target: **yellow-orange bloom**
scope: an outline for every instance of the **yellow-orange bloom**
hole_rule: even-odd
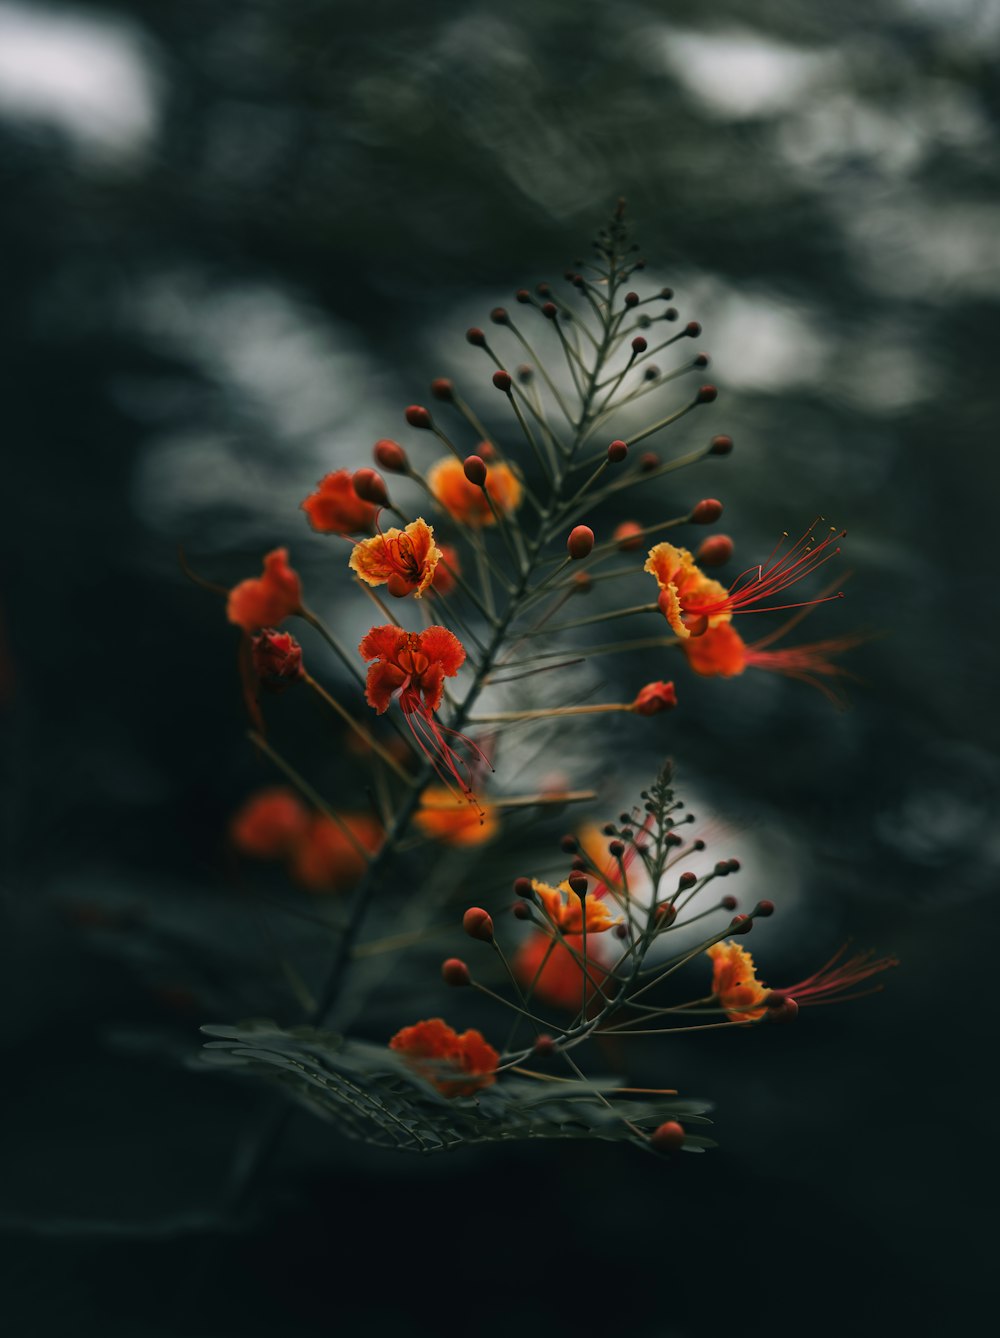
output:
[[[461,798],[445,787],[430,787],[425,790],[421,804],[413,819],[416,826],[425,836],[448,845],[463,847],[486,843],[494,837],[499,826],[495,808],[487,801],[480,800],[477,807],[465,798]]]
[[[649,553],[643,570],[655,576],[661,590],[660,605],[673,631],[684,641],[692,634],[685,620],[699,617],[699,608],[706,607],[714,608],[727,600],[729,592],[718,582],[704,575],[687,549],[664,542],[654,546]],[[725,609],[720,609],[709,616],[709,626],[714,627],[729,620],[733,614]]]
[[[730,624],[725,623],[707,630],[702,636],[686,640],[682,647],[691,669],[703,676],[733,677],[743,672],[748,662],[748,648],[742,637]]]
[[[584,982],[582,963],[583,938],[573,934],[562,941],[554,940],[545,933],[535,932],[525,939],[514,956],[512,969],[522,987],[541,1002],[572,1011],[580,1011]],[[606,968],[591,956],[588,939],[587,976],[587,1005],[600,1001],[600,991],[609,974]]]
[[[581,898],[565,880],[556,889],[533,878],[532,887],[552,923],[565,935],[582,935],[585,926],[588,935],[607,931],[620,921],[620,917],[614,917],[604,901],[590,897]]]
[[[427,483],[434,497],[455,520],[473,527],[489,526],[497,523],[482,488],[469,482],[465,474],[462,462],[450,455],[433,465],[427,474]],[[504,463],[492,463],[489,468],[484,489],[499,514],[506,515],[513,513],[520,504],[522,496],[521,483],[512,470]]]
[[[724,943],[718,943],[706,950],[713,963],[712,992],[733,1022],[761,1019],[766,1010],[765,1002],[770,991],[756,977],[752,955],[738,944],[731,940]]]
[[[387,584],[390,595],[401,596],[413,593],[419,599],[431,583],[442,552],[434,542],[433,530],[421,517],[401,529],[393,528],[355,544],[349,562],[351,569],[369,585]]]
[[[495,1071],[500,1059],[499,1053],[487,1042],[478,1030],[469,1029],[460,1035],[440,1018],[431,1018],[402,1029],[392,1037],[388,1046],[403,1057],[418,1074],[433,1085],[443,1095],[449,1097],[470,1096],[480,1089],[493,1084],[496,1079]],[[450,1069],[463,1076],[456,1079],[447,1076]]]
[[[321,814],[315,814],[296,844],[291,856],[290,872],[295,881],[310,891],[318,893],[338,891],[358,881],[366,869],[366,860],[358,846],[374,854],[382,844],[383,834],[380,825],[369,815],[361,813],[339,815],[344,826]],[[345,826],[354,839],[348,836]]]

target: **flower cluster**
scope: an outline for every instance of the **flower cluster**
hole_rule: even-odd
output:
[[[519,789],[506,764],[505,734],[617,715],[617,749],[644,732],[667,740],[671,713],[683,704],[669,662],[724,685],[748,669],[770,670],[809,683],[837,700],[829,681],[846,676],[836,657],[861,639],[845,635],[778,647],[803,616],[841,593],[809,583],[838,553],[845,532],[813,525],[725,583],[718,574],[734,557],[733,539],[716,532],[689,548],[661,538],[666,530],[714,525],[724,510],[715,497],[662,508],[652,525],[621,517],[619,504],[633,489],[659,502],[659,486],[684,466],[733,453],[733,438],[721,434],[671,456],[668,431],[718,398],[715,386],[701,382],[708,354],[680,352],[702,330],[696,320],[680,324],[671,289],[639,292],[641,269],[620,208],[596,239],[594,260],[567,272],[568,296],[547,283],[515,293],[520,315],[500,306],[465,338],[484,358],[481,390],[493,403],[484,413],[450,378],[431,382],[434,410],[412,403],[402,416],[413,441],[377,440],[370,464],[330,471],[301,503],[310,531],[322,537],[358,601],[369,600],[371,624],[355,645],[316,614],[283,546],[266,554],[262,576],[242,580],[227,593],[227,618],[240,629],[245,689],[257,747],[292,785],[253,795],[232,822],[231,841],[246,856],[284,861],[291,879],[314,891],[354,887],[341,941],[309,1022],[322,1024],[340,995],[356,950],[402,951],[434,932],[437,909],[475,877],[487,890],[495,876],[484,850],[510,851],[548,812],[599,797],[562,781]],[[497,1051],[475,1028],[458,1033],[437,1016],[401,1028],[388,1043],[406,1072],[450,1101],[470,1102],[509,1073],[538,1081],[537,1062],[564,1063],[563,1078],[581,1079],[576,1053],[587,1040],[789,1019],[802,1004],[850,996],[892,960],[864,955],[835,960],[792,988],[768,989],[739,939],[775,910],[767,899],[740,914],[730,893],[713,900],[717,881],[740,871],[730,858],[699,874],[689,864],[707,843],[690,832],[668,768],[619,821],[565,835],[557,878],[518,877],[512,898],[494,887],[497,909],[468,908],[462,927],[487,952],[485,980],[457,956],[443,962],[442,980],[513,1012],[507,1042]],[[347,810],[336,809],[267,742],[257,688],[281,691],[300,683],[343,732],[331,744],[357,765]],[[596,701],[564,671],[556,704],[532,696],[539,675],[640,650],[654,653],[624,692]],[[405,888],[409,929],[372,945],[360,943],[371,907],[397,905]],[[624,1119],[642,1145],[668,1151],[691,1143],[677,1120],[644,1129]],[[740,614],[793,610],[785,623],[749,644],[733,626]],[[666,997],[680,967],[698,958],[707,970],[698,998]],[[325,647],[334,657],[335,675],[306,670],[303,648],[281,624],[293,617],[305,624],[309,662]],[[634,409],[654,393],[668,398],[665,412],[637,428]],[[585,594],[598,611],[578,617],[566,613]],[[492,916],[510,910],[507,951]],[[681,360],[665,374],[651,359],[663,352]],[[678,400],[676,386],[685,376],[695,384]]]

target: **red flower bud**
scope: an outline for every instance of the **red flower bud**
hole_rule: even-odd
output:
[[[690,321],[685,328],[685,334],[690,337],[698,337],[702,331],[702,327],[700,323],[696,321]]]
[[[674,708],[677,704],[676,690],[672,681],[656,681],[645,685],[640,691],[631,706],[633,713],[643,716],[652,716]]]
[[[642,527],[635,521],[626,521],[618,525],[613,532],[613,537],[620,551],[633,551],[642,547],[643,537]]]
[[[405,419],[410,426],[421,429],[428,430],[432,429],[432,419],[430,413],[425,407],[418,405],[410,405],[405,411]]]
[[[466,335],[467,342],[475,346],[484,347],[486,343],[485,333],[477,327],[472,327],[467,330]]]
[[[753,925],[753,921],[750,916],[743,914],[739,914],[732,919],[729,928],[731,933],[738,934],[748,934],[752,929]]]
[[[595,539],[593,530],[586,526],[578,525],[571,530],[567,540],[567,549],[570,557],[575,560],[585,559],[593,550]]]
[[[493,374],[492,380],[495,387],[502,392],[509,394],[511,390],[512,383],[512,379],[510,375],[506,370],[500,369]]]
[[[388,504],[389,498],[384,480],[375,470],[368,468],[362,468],[355,471],[352,478],[355,494],[363,500],[380,507]]]
[[[609,444],[607,453],[609,461],[613,463],[619,463],[625,460],[628,454],[628,446],[626,442],[617,438]]]
[[[614,840],[609,843],[608,849],[610,854],[616,858],[620,858],[624,855],[625,849],[624,843],[619,840]]]
[[[532,296],[529,290],[524,288],[517,290],[515,295],[516,299],[519,303],[526,304],[532,302]]]
[[[628,938],[629,931],[628,926],[623,922],[614,926],[612,931],[618,939],[623,939]]]
[[[683,891],[692,887],[698,880],[697,875],[690,871],[686,871],[680,875],[678,882],[678,891]]]
[[[300,644],[290,634],[263,628],[251,641],[251,652],[255,674],[262,687],[273,692],[284,691],[303,677],[302,654]]]
[[[707,537],[701,544],[695,554],[696,562],[703,567],[717,567],[725,564],[732,556],[734,545],[732,540],[728,535],[718,534]]]
[[[727,435],[721,434],[712,438],[710,445],[709,453],[715,455],[728,455],[733,449],[734,443],[732,438]]]
[[[491,916],[484,909],[477,907],[471,907],[463,914],[463,929],[468,936],[486,942],[492,942],[494,935],[494,928]]]
[[[704,352],[700,352],[693,358],[692,365],[697,368],[706,368],[710,363],[710,358],[708,354]]]
[[[513,902],[512,911],[516,918],[523,921],[530,920],[532,917],[530,907],[526,902],[520,900]]]
[[[650,1144],[659,1151],[668,1152],[676,1152],[682,1148],[685,1137],[684,1127],[676,1121],[668,1121],[661,1124],[650,1136]]]
[[[768,1022],[787,1023],[795,1020],[799,1012],[799,1006],[794,998],[790,996],[784,996],[772,992],[768,997],[765,1018]]]
[[[579,847],[577,838],[571,834],[567,834],[560,838],[559,844],[562,851],[566,853],[573,854],[577,853]]]
[[[449,958],[442,963],[441,972],[444,982],[448,985],[454,987],[470,986],[471,982],[471,977],[468,967],[460,958]]]
[[[656,917],[658,925],[662,928],[668,927],[675,921],[677,914],[677,907],[671,902],[666,902],[659,905],[656,910]]]
[[[723,505],[718,499],[708,498],[699,502],[692,511],[689,518],[690,523],[699,524],[706,524],[713,523],[722,515]]]
[[[535,895],[531,880],[525,877],[519,877],[514,880],[513,889],[515,896],[528,900],[534,900]]]
[[[718,397],[718,389],[713,385],[707,384],[700,387],[697,393],[696,402],[700,404],[713,402]]]
[[[653,471],[658,468],[661,462],[659,456],[654,452],[648,451],[641,454],[639,463],[641,472],[647,473]]]
[[[542,314],[547,318],[551,320],[555,319],[558,313],[558,310],[555,304],[551,302],[545,302],[541,308]]]
[[[505,325],[509,323],[509,318],[508,313],[505,308],[498,306],[491,311],[490,316],[491,321],[499,325]]]
[[[547,1058],[556,1052],[556,1043],[553,1037],[547,1034],[543,1033],[537,1036],[534,1045],[534,1053],[537,1058]]]
[[[575,589],[575,593],[586,594],[591,590],[593,583],[592,579],[586,571],[578,571],[573,574],[573,580]]]
[[[476,455],[470,455],[464,460],[463,467],[465,476],[471,484],[481,487],[485,485],[487,474],[487,468],[481,457]]]
[[[642,336],[637,336],[632,340],[631,345],[633,352],[637,354],[644,352],[648,346],[648,342],[646,338]]]
[[[721,905],[722,909],[729,911],[735,910],[738,904],[737,898],[730,894],[728,894],[721,899]]]
[[[632,291],[625,295],[624,300],[625,307],[635,307],[640,302],[639,296],[636,292]]]
[[[440,377],[432,381],[430,389],[433,396],[437,399],[444,402],[451,402],[454,398],[454,383],[448,378]]]
[[[765,918],[769,917],[774,914],[776,908],[774,902],[766,899],[760,901],[755,908],[753,914],[758,917]]]
[[[389,472],[398,473],[406,473],[409,468],[408,458],[402,446],[390,439],[379,439],[372,450],[376,463]]]
[[[580,872],[574,871],[569,874],[567,881],[571,890],[581,897],[587,894],[588,887],[588,881],[585,875]]]

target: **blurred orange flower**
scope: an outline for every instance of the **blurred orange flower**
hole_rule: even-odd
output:
[[[313,529],[321,533],[345,535],[372,530],[379,508],[358,496],[355,490],[352,473],[347,468],[326,474],[318,483],[316,491],[305,499],[300,505]]]
[[[401,529],[393,528],[355,544],[349,562],[351,569],[369,585],[387,584],[389,593],[395,596],[403,596],[412,593],[419,599],[431,583],[442,552],[434,543],[433,530],[421,517]]]
[[[677,703],[677,694],[672,681],[655,681],[647,684],[640,690],[630,707],[632,711],[641,716],[651,716],[676,707]]]
[[[264,557],[264,571],[262,577],[246,579],[235,586],[229,593],[227,607],[227,618],[250,634],[263,627],[275,627],[287,617],[302,610],[302,592],[299,575],[289,566],[287,549],[282,547],[271,551]]]
[[[443,1095],[449,1097],[470,1096],[495,1082],[495,1071],[500,1059],[499,1053],[486,1042],[479,1030],[469,1029],[460,1035],[440,1018],[431,1018],[402,1029],[391,1038],[388,1047],[403,1056],[416,1072],[435,1087]],[[447,1077],[449,1069],[462,1074],[460,1078]]]
[[[366,860],[339,823],[321,814],[313,814],[291,853],[290,872],[295,881],[312,892],[338,891],[356,882],[366,870]],[[374,854],[382,844],[382,828],[371,816],[362,813],[338,815],[360,846]]]
[[[513,957],[512,968],[521,986],[541,1002],[576,1012],[580,1010],[583,993],[583,972],[581,963],[573,954],[572,949],[582,958],[583,940],[581,935],[566,935],[565,944],[537,931],[524,940]],[[599,988],[609,976],[607,970],[591,956],[588,935],[587,974],[588,1003],[600,997]]]
[[[477,809],[464,798],[456,798],[452,791],[444,787],[428,787],[424,792],[420,807],[415,814],[413,820],[418,829],[426,836],[451,846],[469,846],[483,844],[492,839],[498,830],[499,824],[494,806],[482,800]]]
[[[440,546],[441,557],[434,570],[431,585],[431,592],[447,596],[454,590],[457,584],[457,577],[461,575],[461,566],[458,553],[454,546],[443,542]]]
[[[712,992],[732,1021],[747,1021],[760,1019],[766,1011],[765,1002],[769,993],[769,989],[757,980],[752,955],[732,940],[724,943],[716,943],[706,951],[713,963]]]
[[[453,456],[447,456],[432,466],[427,476],[427,483],[434,497],[455,520],[473,527],[491,526],[496,522],[482,488],[469,482],[465,475],[463,463]],[[522,489],[519,479],[505,463],[490,464],[484,488],[500,515],[509,515],[518,508],[522,495]]]
[[[274,787],[258,791],[248,799],[233,817],[230,824],[230,837],[235,847],[243,854],[260,859],[279,858],[289,855],[303,836],[311,821],[310,812],[294,792],[285,787]]]

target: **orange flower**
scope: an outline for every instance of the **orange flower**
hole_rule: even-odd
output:
[[[447,596],[456,588],[457,578],[461,573],[461,567],[458,553],[454,546],[443,542],[440,546],[441,558],[434,570],[431,585],[431,592]]]
[[[401,530],[392,527],[386,532],[356,543],[349,561],[350,566],[362,580],[373,586],[387,583],[389,592],[396,597],[413,593],[419,599],[431,583],[442,552],[434,543],[433,530],[421,517]]]
[[[479,1030],[469,1029],[460,1035],[440,1018],[431,1018],[402,1029],[389,1040],[389,1047],[401,1055],[419,1075],[429,1082],[443,1095],[449,1097],[472,1096],[479,1090],[492,1084],[496,1081],[495,1071],[500,1059],[499,1053],[486,1042]],[[456,1071],[463,1076],[457,1079],[446,1076],[451,1071]]]
[[[265,555],[263,577],[243,580],[231,590],[228,597],[227,614],[228,620],[240,626],[249,634],[263,627],[275,627],[287,617],[302,611],[301,582],[296,572],[289,567],[287,548],[278,548]]]
[[[319,482],[316,491],[299,504],[305,512],[312,528],[320,533],[345,535],[372,530],[379,508],[358,496],[354,489],[353,476],[349,470],[344,469],[326,474]]]
[[[583,993],[583,972],[581,962],[573,955],[572,948],[582,959],[583,939],[578,935],[567,936],[564,944],[538,931],[525,939],[514,955],[512,968],[522,987],[542,1002],[576,1012],[580,1010]],[[587,973],[588,1002],[601,998],[598,991],[608,976],[606,969],[590,955],[590,940],[588,936]]]
[[[587,935],[605,932],[621,921],[613,917],[604,901],[588,896],[582,899],[565,880],[557,889],[532,878],[532,887],[550,920],[565,935],[582,935],[585,922]]]
[[[712,992],[732,1021],[759,1020],[766,1011],[766,1000],[770,990],[756,979],[752,955],[732,940],[724,943],[718,943],[706,950],[713,963]]]
[[[836,705],[844,705],[841,697],[821,678],[852,677],[849,671],[834,662],[833,655],[856,646],[865,638],[858,634],[850,634],[777,650],[768,649],[788,628],[782,628],[757,642],[747,645],[731,625],[723,624],[681,644],[691,669],[703,676],[731,677],[741,673],[748,667],[779,673],[813,685]]]
[[[419,747],[448,787],[454,781],[471,803],[475,802],[469,778],[469,766],[457,755],[445,736],[456,737],[482,757],[482,753],[470,739],[441,725],[433,715],[441,704],[445,677],[454,677],[467,655],[459,640],[445,627],[434,625],[419,633],[410,633],[392,624],[371,628],[359,645],[359,652],[366,661],[375,661],[368,670],[365,700],[381,715],[387,708],[395,695]]]
[[[463,463],[453,456],[447,456],[431,467],[426,480],[432,494],[453,519],[473,527],[489,526],[496,523],[482,488],[469,482],[465,475]],[[522,493],[520,481],[506,464],[499,463],[490,465],[484,489],[501,515],[512,514],[520,504]]]
[[[444,787],[430,787],[425,790],[421,804],[413,820],[418,829],[426,836],[452,846],[469,846],[482,844],[492,839],[499,828],[495,807],[488,803],[480,803],[478,810],[464,798],[457,800],[452,791]]]
[[[259,791],[247,800],[233,818],[230,825],[230,837],[235,847],[243,854],[262,859],[279,858],[288,855],[302,838],[311,820],[309,811],[294,792],[284,787],[274,787]]]
[[[295,846],[290,863],[290,875],[302,886],[313,892],[337,891],[356,882],[366,870],[366,860],[339,823],[321,814],[313,814]],[[374,854],[382,843],[382,829],[373,818],[365,814],[340,814],[340,818],[360,846]]]
[[[661,589],[660,606],[675,633],[683,640],[729,620],[734,614],[750,611],[771,611],[823,602],[840,594],[821,596],[814,600],[782,604],[763,604],[818,568],[840,551],[834,545],[845,533],[831,530],[825,539],[815,542],[810,528],[783,554],[779,556],[784,540],[776,547],[767,565],[756,565],[741,573],[727,590],[703,574],[688,551],[664,542],[650,550],[644,569],[655,576]]]

